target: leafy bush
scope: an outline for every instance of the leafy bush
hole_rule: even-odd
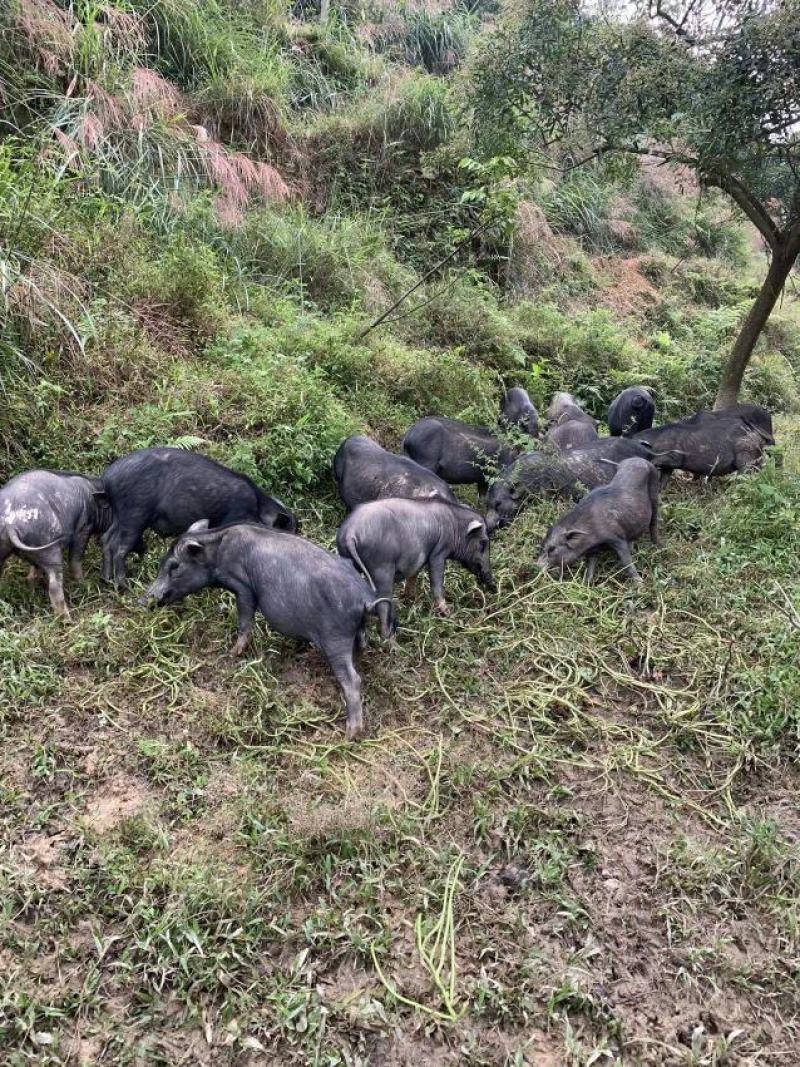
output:
[[[462,62],[466,54],[470,39],[476,28],[476,20],[471,14],[460,11],[446,11],[432,12],[422,9],[405,13],[401,27],[394,37],[396,43],[402,51],[403,57],[408,64],[422,67],[430,73],[439,75],[449,73]]]
[[[547,189],[541,199],[541,205],[550,224],[555,231],[568,233],[581,238],[591,248],[600,252],[610,252],[615,246],[615,236],[610,222],[611,188],[586,170],[577,170],[570,173],[566,178]]]
[[[510,318],[499,306],[494,291],[479,279],[468,274],[457,273],[451,277],[431,282],[422,301],[428,301],[417,314],[402,322],[400,330],[415,339],[432,343],[448,348],[456,347],[473,360],[486,363],[499,369],[509,369],[524,364],[525,353],[518,341],[516,328]]]
[[[380,70],[379,62],[366,52],[355,37],[340,23],[323,26],[316,23],[306,23],[294,30],[293,37],[293,73],[291,101],[294,108],[327,111],[337,106],[351,94],[374,83]]]
[[[174,317],[188,326],[200,340],[212,336],[224,322],[224,305],[220,306],[219,292],[223,279],[222,267],[213,249],[208,246],[192,241],[179,232],[170,241],[157,259],[139,262],[138,271],[132,272],[130,263],[122,282],[130,297],[143,299],[158,305],[167,306]]]
[[[627,384],[633,368],[641,356],[641,350],[628,339],[605,310],[595,310],[572,316],[566,315],[553,305],[523,302],[514,310],[520,341],[530,362],[541,369],[534,386],[537,404],[545,405],[555,390],[568,390],[579,396],[596,415],[604,415],[607,406],[622,384]]]
[[[291,292],[302,301],[309,301],[325,309],[360,303],[369,287],[393,293],[408,281],[409,276],[386,251],[381,233],[364,219],[329,216],[321,220],[311,218],[303,208],[280,211],[266,211],[250,214],[230,239],[230,249],[252,281]]]
[[[454,131],[455,119],[446,84],[435,77],[416,72],[406,76],[388,92],[358,97],[349,108],[320,118],[312,124],[305,141],[307,181],[315,191],[316,198],[358,211],[362,210],[365,198],[380,194],[399,197],[406,210],[415,185],[420,156],[444,144]]]
[[[781,352],[773,350],[762,350],[755,353],[747,369],[743,385],[745,398],[753,400],[766,406],[773,411],[797,410],[800,383],[792,366]]]

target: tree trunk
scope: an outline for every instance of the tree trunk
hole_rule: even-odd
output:
[[[800,250],[800,225],[782,234],[774,249],[768,272],[762,287],[741,328],[728,361],[722,373],[714,407],[716,411],[735,405],[745,371],[759,337],[779,297]]]

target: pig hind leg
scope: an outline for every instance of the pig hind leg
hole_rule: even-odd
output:
[[[649,528],[650,539],[655,546],[659,546],[659,489],[660,489],[658,472],[654,469],[652,469],[648,481],[648,491],[651,507],[651,518]]]
[[[353,657],[355,638],[350,643],[338,642],[333,646],[329,645],[322,649],[326,659],[343,692],[347,713],[346,736],[349,741],[360,737],[364,731],[363,713],[361,695],[361,679],[355,667]]]
[[[81,531],[76,532],[69,550],[69,558],[71,570],[74,578],[79,581],[84,577],[82,562],[87,546],[91,536],[91,530]]]
[[[371,573],[375,589],[375,598],[389,598],[378,603],[376,611],[381,627],[381,634],[384,639],[392,637],[396,631],[397,623],[393,600],[392,600],[395,577],[395,567],[391,564],[384,564],[373,569]]]
[[[118,585],[124,585],[127,577],[126,561],[129,554],[136,549],[141,542],[142,530],[137,527],[125,527],[115,523],[104,536],[103,547],[104,560],[103,567],[103,574],[106,579],[113,581]]]
[[[57,569],[53,568],[47,568],[46,572],[48,584],[48,593],[51,603],[56,614],[66,619],[70,618],[69,611],[65,600],[63,586],[63,567],[59,566]]]
[[[63,590],[63,555],[60,547],[54,546],[46,551],[38,554],[34,564],[46,575],[49,598],[55,614],[66,619],[70,617]]]

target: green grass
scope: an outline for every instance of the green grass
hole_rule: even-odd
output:
[[[649,1065],[793,1063],[798,1045],[798,853],[800,424],[797,299],[788,292],[746,376],[745,396],[776,408],[782,465],[705,485],[676,478],[663,496],[664,548],[636,547],[643,586],[631,591],[607,562],[594,588],[535,572],[536,548],[559,506],[532,506],[493,545],[499,593],[486,597],[464,573],[448,571],[449,618],[432,615],[426,589],[402,604],[397,647],[373,643],[362,659],[368,739],[346,745],[339,691],[316,653],[259,625],[247,657],[233,661],[234,607],[228,595],[209,591],[176,608],[147,612],[134,605],[165,546],[154,538],[123,596],[100,583],[98,549],[91,548],[85,584],[67,586],[74,622],[59,624],[17,561],[4,570],[0,600],[0,1064],[292,1064]],[[399,12],[334,5],[324,27],[314,6],[179,0],[69,10],[67,35],[16,1],[2,16],[0,67],[10,123],[0,149],[0,479],[39,464],[99,471],[118,453],[159,442],[195,447],[247,473],[299,511],[304,533],[331,548],[341,516],[329,464],[342,436],[367,431],[394,448],[412,421],[432,411],[491,425],[503,387],[523,383],[542,408],[554,389],[573,389],[599,418],[617,389],[636,381],[652,386],[664,420],[707,404],[763,265],[717,202],[681,191],[667,179],[600,168],[553,182],[549,167],[485,155],[463,109],[487,3]],[[521,208],[468,244],[376,330],[363,331],[475,227],[485,202]],[[105,135],[71,160],[51,125],[71,135],[100,107]],[[258,195],[244,153],[292,186],[288,204]],[[158,91],[164,111],[139,123],[134,85]],[[203,124],[222,148],[203,158],[188,124]],[[225,160],[251,177],[239,188]]]
[[[78,1036],[96,1062],[166,1061],[174,1042],[197,1042],[217,1063],[238,1063],[250,1051],[287,1063],[345,1063],[390,1047],[489,1064],[532,1062],[546,1050],[560,1062],[584,1063],[602,1056],[647,1063],[718,1056],[726,1041],[740,1058],[755,1054],[770,1032],[776,1052],[795,1043],[780,1021],[796,1005],[788,981],[797,949],[797,850],[793,819],[798,732],[797,429],[785,421],[786,465],[706,486],[677,480],[664,497],[664,550],[641,545],[636,556],[646,584],[632,592],[607,567],[593,588],[532,574],[536,544],[557,507],[533,507],[498,538],[495,554],[500,591],[486,600],[465,574],[448,573],[453,615],[435,619],[424,592],[405,605],[396,651],[373,642],[363,661],[369,740],[346,745],[337,690],[315,653],[259,627],[254,649],[243,663],[229,659],[234,610],[224,594],[206,593],[175,609],[147,613],[133,606],[133,596],[155,567],[157,548],[136,569],[132,593],[118,598],[98,583],[96,555],[85,586],[71,589],[75,623],[58,624],[15,566],[4,583],[4,654],[12,669],[2,679],[3,887],[0,951],[6,961],[0,1043],[8,1062],[65,1063]],[[679,1005],[645,1030],[622,994],[634,970],[647,1002]],[[714,1030],[692,1000],[723,989],[727,1013]],[[312,521],[309,533],[329,542],[332,528]]]

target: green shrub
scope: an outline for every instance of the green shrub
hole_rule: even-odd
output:
[[[796,379],[800,380],[800,327],[796,310],[788,310],[785,312],[781,310],[774,311],[766,325],[762,337],[763,342],[766,347],[779,351],[785,358],[791,367]]]
[[[641,351],[621,330],[606,310],[596,310],[569,316],[553,305],[523,302],[515,310],[515,319],[519,333],[519,340],[527,355],[528,361],[541,369],[535,380],[534,391],[537,405],[546,405],[553,391],[566,390],[578,395],[596,415],[604,415],[607,405],[623,384],[628,384],[632,369],[641,357]]]
[[[307,487],[327,478],[334,453],[343,438],[359,429],[359,421],[336,397],[323,373],[297,352],[288,355],[276,345],[277,337],[267,328],[243,326],[229,338],[219,341],[209,353],[208,369],[221,395],[219,402],[225,413],[226,454],[241,468],[269,484]]]
[[[502,369],[510,369],[525,363],[525,352],[519,343],[515,326],[511,318],[499,307],[494,291],[479,279],[468,274],[455,274],[449,280],[445,278],[431,283],[426,289],[424,300],[430,300],[418,313],[403,321],[400,330],[415,339],[430,342],[445,348],[459,348],[468,358]]]
[[[322,117],[311,126],[306,141],[308,179],[334,199],[338,192],[342,203],[351,204],[357,210],[363,208],[363,194],[387,191],[391,195],[408,197],[412,192],[415,179],[412,163],[421,153],[431,151],[446,142],[453,132],[455,121],[446,83],[428,75],[414,72],[389,91],[360,97],[346,110]],[[397,188],[397,181],[410,188]],[[340,193],[338,183],[344,186]]]
[[[463,11],[446,11],[432,12],[422,9],[404,12],[398,25],[383,38],[384,46],[399,54],[409,65],[422,67],[431,74],[442,75],[450,72],[462,62],[466,54],[470,39],[477,26],[477,21],[470,13]]]
[[[540,202],[549,223],[555,231],[571,234],[582,239],[590,249],[601,252],[609,252],[615,247],[616,241],[610,221],[611,188],[597,179],[588,171],[576,170],[544,192]]]
[[[225,308],[220,298],[223,281],[223,270],[215,251],[208,245],[193,241],[179,232],[172,237],[158,259],[140,260],[133,271],[130,263],[121,265],[125,275],[120,280],[129,296],[168,307],[173,316],[187,325],[200,339],[212,336],[224,321]]]
[[[293,74],[291,94],[292,105],[297,109],[329,110],[337,106],[351,94],[374,83],[380,68],[379,62],[366,52],[355,37],[340,24],[324,26],[317,23],[306,23],[294,30],[293,37]]]
[[[743,399],[751,400],[760,403],[774,411],[797,410],[800,394],[798,376],[788,360],[780,351],[768,349],[755,352],[745,374]]]
[[[252,212],[231,238],[231,249],[243,269],[252,280],[262,285],[273,286],[326,309],[361,303],[371,284],[393,293],[408,281],[408,273],[398,266],[386,249],[380,232],[363,219],[329,216],[321,220],[312,218],[301,207],[279,211]]]

